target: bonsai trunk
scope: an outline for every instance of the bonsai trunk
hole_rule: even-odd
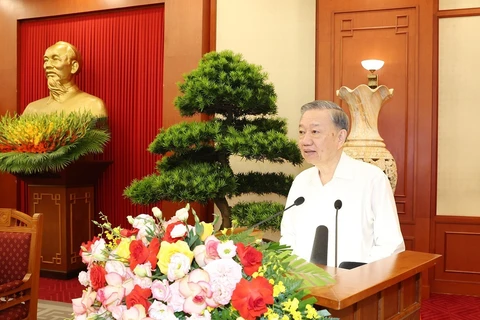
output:
[[[223,198],[218,198],[214,199],[214,201],[216,205],[219,209],[221,213],[222,219],[222,226],[221,224],[222,229],[225,228],[230,228],[231,226],[231,209],[225,197]]]

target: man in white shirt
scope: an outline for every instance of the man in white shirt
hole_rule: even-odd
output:
[[[348,115],[334,102],[317,100],[302,106],[299,128],[299,147],[305,161],[315,166],[301,172],[293,182],[288,196],[286,206],[290,206],[299,197],[304,197],[305,201],[302,205],[293,207],[284,213],[281,225],[281,236],[280,243],[290,245],[298,256],[310,261],[317,226],[322,225],[328,227],[328,266],[335,266],[335,227],[336,211],[334,204],[336,200],[342,200],[342,206],[338,213],[338,226],[337,263],[348,261],[368,263],[405,250],[404,240],[401,232],[393,193],[387,177],[378,167],[352,158],[343,152],[343,146],[347,137],[349,126]]]

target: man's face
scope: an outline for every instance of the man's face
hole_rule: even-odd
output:
[[[333,159],[339,156],[346,136],[346,131],[335,126],[331,118],[330,111],[328,110],[314,110],[316,109],[306,111],[301,118],[299,126],[299,145],[302,155],[306,162],[315,165],[327,164]]]
[[[47,49],[44,56],[44,64],[43,66],[46,73],[46,76],[49,81],[54,81],[61,84],[64,84],[70,81],[73,75],[72,72],[72,61],[70,61],[67,52],[67,46],[59,44],[55,44]]]

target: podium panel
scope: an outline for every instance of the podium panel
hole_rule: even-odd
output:
[[[18,175],[27,185],[28,214],[32,215],[37,212],[44,214],[44,228],[41,255],[41,276],[65,279],[76,277],[79,271],[85,269],[79,254],[81,244],[92,239],[94,226],[92,222],[95,212],[95,186],[99,177],[112,162],[108,161],[97,161],[81,160],[71,164],[61,172],[26,175]]]
[[[328,310],[333,316],[345,320],[353,320],[366,319],[371,320],[382,319],[396,319],[415,320],[420,319],[422,272],[434,266],[440,255],[413,251],[406,251],[350,270],[328,267],[323,268],[334,277],[336,284],[317,288],[310,288],[311,293],[317,300],[317,305]]]
[[[79,187],[36,185],[28,185],[28,191],[29,211],[31,215],[37,212],[44,213],[45,225],[42,242],[41,259],[41,270],[42,276],[49,276],[57,278],[69,278],[77,276],[78,272],[85,267],[79,255],[80,247],[82,243],[92,239],[92,221],[94,217],[94,207],[95,199],[93,186]]]

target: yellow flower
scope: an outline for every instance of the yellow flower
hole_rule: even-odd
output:
[[[302,320],[302,316],[300,312],[298,311],[293,312],[291,313],[294,320]]]
[[[268,320],[278,320],[280,319],[278,314],[274,313],[274,311],[270,308],[268,308],[268,311],[264,313],[264,316],[267,317]]]
[[[276,297],[281,293],[285,292],[286,289],[282,281],[279,281],[279,283],[275,285],[274,284],[273,292],[273,296]]]
[[[315,308],[313,308],[313,306],[308,304],[307,306],[306,304],[306,309],[307,313],[306,318],[309,319],[319,319],[318,313],[317,312]]]
[[[191,263],[193,259],[194,255],[190,249],[187,243],[183,241],[178,241],[174,243],[169,243],[165,241],[162,241],[157,257],[159,262],[157,264],[163,274],[168,274],[168,266],[170,262],[171,256],[176,253],[181,253],[188,257]]]
[[[299,301],[297,298],[292,299],[294,300],[290,300],[290,299],[286,301],[282,304],[283,306],[283,310],[284,310],[293,314],[298,309]]]
[[[121,241],[117,247],[116,252],[117,255],[121,258],[126,259],[128,260],[130,256],[130,252],[129,247],[132,240],[132,238],[122,238]]]
[[[203,232],[200,236],[200,240],[203,241],[205,241],[207,237],[211,235],[213,231],[213,224],[209,223],[206,223],[202,221],[201,223],[203,226]]]
[[[289,320],[289,317],[286,315],[284,315],[281,320]]]

